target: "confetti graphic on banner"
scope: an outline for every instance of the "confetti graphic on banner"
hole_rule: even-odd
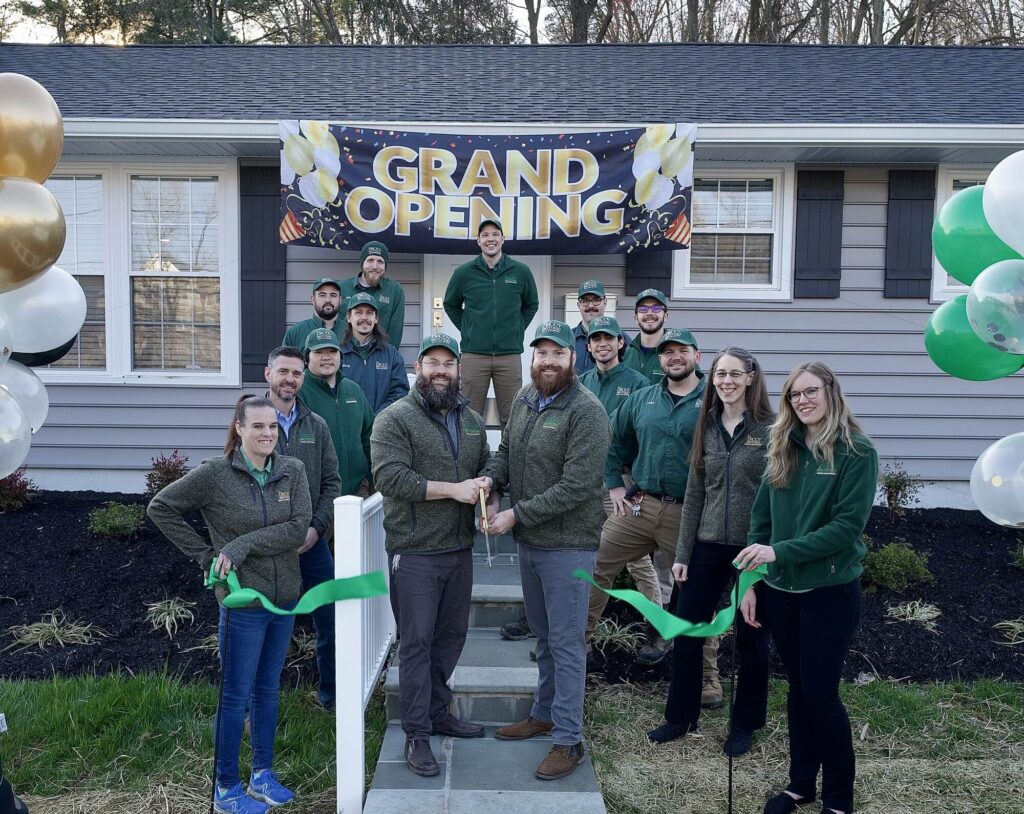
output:
[[[500,221],[510,252],[521,254],[582,254],[684,249],[689,247],[696,124],[664,124],[610,131],[543,134],[454,134],[359,128],[322,121],[280,121],[282,206],[280,242],[357,251],[368,239],[384,240],[393,252],[476,253],[475,229],[484,218]]]

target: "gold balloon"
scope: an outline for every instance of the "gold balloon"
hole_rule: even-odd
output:
[[[53,98],[43,86],[29,77],[14,73],[0,73],[0,176],[28,178],[40,183],[44,182],[52,172],[61,154],[63,143],[63,126],[61,114]]]
[[[0,294],[26,284],[56,262],[62,252],[66,235],[66,225],[64,215],[58,203],[51,193],[39,183],[21,178],[1,178],[0,183]]]

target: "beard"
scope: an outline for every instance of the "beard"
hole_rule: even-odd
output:
[[[639,325],[641,332],[649,335],[658,333],[664,327],[664,319],[652,325],[652,324],[641,322]]]
[[[696,365],[684,367],[682,370],[674,370],[671,372],[665,371],[665,374],[668,379],[674,382],[682,381],[689,377],[694,372]]]
[[[321,306],[314,306],[314,312],[319,319],[326,321],[333,319],[338,314],[338,307],[329,303]]]
[[[433,381],[422,373],[416,377],[415,385],[416,391],[420,394],[429,408],[435,412],[442,412],[450,410],[458,404],[461,389],[459,380],[457,376],[450,379]]]
[[[570,364],[564,368],[552,366],[546,366],[539,372],[535,367],[531,367],[531,380],[537,391],[543,397],[548,397],[557,393],[569,386],[575,381],[577,376],[574,366]],[[540,372],[555,368],[557,375],[551,380],[547,380],[540,377]]]

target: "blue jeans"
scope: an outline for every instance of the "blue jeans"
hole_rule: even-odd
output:
[[[222,677],[221,701],[214,725],[217,757],[215,771],[218,784],[226,789],[240,782],[239,759],[245,711],[249,707],[253,770],[272,769],[277,718],[280,680],[292,633],[294,617],[275,615],[261,608],[230,610],[220,607],[219,643]],[[293,602],[282,607],[289,609],[295,606]]]
[[[316,610],[311,614],[316,635],[316,655],[319,678],[319,701],[326,705],[333,705],[336,693],[335,642],[335,609],[333,604],[328,604]],[[299,560],[303,593],[320,584],[334,579],[334,562],[326,538],[321,537],[312,548],[300,555]]]
[[[537,635],[537,657],[539,679],[530,716],[536,719],[553,722],[552,739],[556,745],[573,745],[582,742],[583,705],[586,670],[586,652],[585,635],[589,597],[589,585],[573,576],[574,569],[581,568],[589,574],[593,573],[597,552],[577,549],[543,549],[519,544],[520,570],[526,615],[531,631]]]

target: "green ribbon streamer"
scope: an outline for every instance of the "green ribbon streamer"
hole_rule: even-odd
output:
[[[279,608],[260,592],[250,588],[241,588],[236,571],[230,570],[226,578],[216,577],[214,568],[216,561],[214,559],[205,583],[207,589],[222,585],[229,592],[222,601],[223,606],[229,609],[244,608],[256,600],[269,612],[279,615],[296,615],[307,614],[325,605],[344,600],[362,599],[388,594],[385,572],[378,571],[347,578],[330,580],[315,586],[302,595],[294,609],[286,610]]]
[[[732,625],[738,609],[735,588],[730,593],[730,605],[717,613],[710,622],[695,623],[678,617],[649,600],[638,591],[627,589],[605,589],[598,585],[591,576],[581,569],[575,569],[574,576],[603,591],[607,594],[628,604],[638,611],[658,632],[662,638],[667,640],[682,636],[703,638],[721,635]],[[739,596],[741,599],[747,589],[763,579],[767,572],[767,567],[763,565],[752,571],[741,571],[739,577]]]

